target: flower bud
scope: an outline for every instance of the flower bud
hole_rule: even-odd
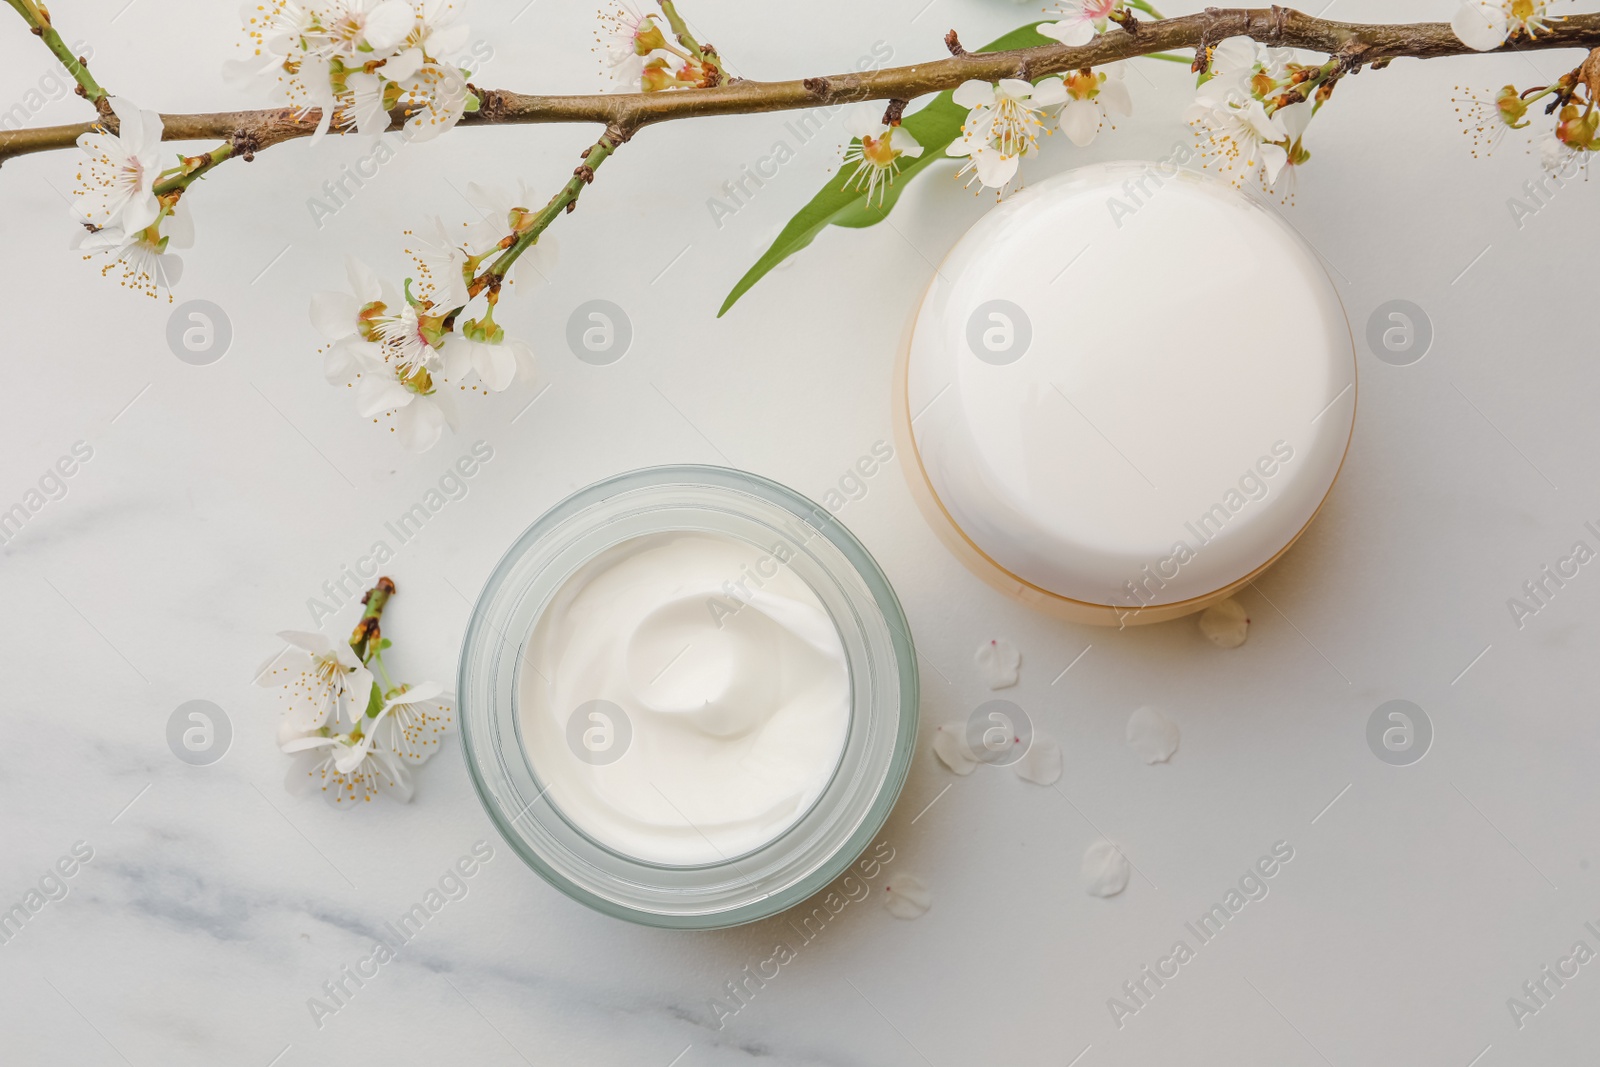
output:
[[[1575,104],[1569,104],[1562,108],[1555,135],[1559,141],[1575,150],[1600,151],[1600,117],[1600,112],[1592,108],[1584,109]]]
[[[1495,104],[1500,120],[1507,126],[1514,129],[1520,129],[1528,124],[1524,121],[1528,107],[1514,86],[1508,84],[1496,95]]]
[[[642,75],[642,88],[644,92],[662,91],[676,87],[677,79],[669,69],[666,59],[658,57],[646,63]]]
[[[504,328],[492,320],[487,314],[482,320],[470,319],[464,322],[461,329],[462,336],[469,340],[492,345],[501,343],[504,339]]]
[[[653,18],[644,19],[635,35],[634,45],[636,54],[640,56],[648,56],[651,52],[668,47],[666,39]]]

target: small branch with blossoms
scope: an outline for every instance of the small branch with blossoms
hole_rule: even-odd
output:
[[[381,616],[397,589],[391,579],[382,576],[363,598],[364,612],[346,644],[337,646],[319,633],[285,631],[277,635],[287,646],[268,660],[256,674],[257,685],[282,690],[284,706],[278,739],[283,752],[297,757],[288,774],[289,789],[296,793],[318,792],[335,807],[353,807],[383,794],[405,802],[414,794],[408,770],[428,761],[455,724],[454,697],[437,683],[397,684],[391,680],[382,656],[392,643],[381,635]]]
[[[806,246],[828,225],[864,228],[888,215],[906,184],[953,157],[958,179],[1005,195],[1045,134],[1058,129],[1080,148],[1133,112],[1122,63],[1140,58],[1190,63],[1198,88],[1186,116],[1196,132],[1195,158],[1206,168],[1291,198],[1295,173],[1311,160],[1306,132],[1345,77],[1404,58],[1426,59],[1491,52],[1583,49],[1589,58],[1534,87],[1468,92],[1461,105],[1469,133],[1488,147],[1546,117],[1545,165],[1555,171],[1586,167],[1600,142],[1600,13],[1568,13],[1560,0],[1464,0],[1451,23],[1376,25],[1327,20],[1290,9],[1215,9],[1167,19],[1147,0],[1060,0],[1052,16],[970,51],[954,30],[945,39],[949,57],[908,66],[782,81],[733,78],[719,50],[696,36],[673,0],[659,0],[652,11],[625,5],[604,19],[606,62],[623,92],[558,96],[527,95],[474,85],[459,0],[265,0],[246,9],[240,53],[223,71],[275,100],[258,111],[159,115],[101,87],[82,58],[71,55],[40,0],[4,0],[72,75],[98,116],[87,123],[0,132],[0,159],[77,145],[87,156],[74,204],[80,250],[132,289],[169,296],[192,232],[183,200],[233,158],[249,161],[282,141],[333,134],[425,142],[457,127],[586,122],[602,130],[563,185],[539,208],[531,192],[469,185],[469,198],[486,220],[452,234],[438,218],[406,233],[414,276],[392,285],[354,259],[348,265],[351,292],[313,297],[311,320],[325,336],[324,373],[354,391],[357,410],[415,450],[431,447],[452,422],[457,394],[500,391],[533,373],[533,352],[495,322],[496,309],[519,269],[539,260],[554,269],[546,231],[575,206],[601,166],[641,130],[670,120],[850,105],[844,171],[806,205],[728,295],[723,312],[776,265]],[[207,149],[163,165],[166,141],[211,141]],[[933,99],[910,113],[909,101]]]

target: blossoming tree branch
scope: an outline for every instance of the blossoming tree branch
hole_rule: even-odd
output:
[[[778,82],[737,78],[717,48],[696,37],[672,0],[645,11],[627,5],[605,16],[607,63],[622,92],[544,97],[477,86],[464,56],[469,33],[455,0],[256,0],[245,8],[239,55],[225,65],[225,76],[254,84],[275,106],[255,111],[163,115],[141,109],[117,87],[104,87],[65,42],[40,0],[4,0],[67,71],[96,115],[83,123],[0,132],[0,163],[27,153],[81,149],[74,208],[81,251],[134,290],[168,294],[181,266],[174,251],[193,239],[184,200],[218,169],[292,139],[334,134],[427,141],[458,127],[585,122],[603,129],[570,176],[541,207],[530,193],[469,185],[469,197],[483,218],[454,235],[436,218],[405,233],[416,271],[397,287],[351,259],[350,291],[312,297],[312,322],[328,339],[323,368],[331,383],[353,387],[361,416],[383,422],[411,449],[431,448],[453,417],[451,394],[467,388],[500,391],[533,372],[533,353],[494,321],[498,302],[556,220],[574,209],[599,169],[643,129],[669,120],[849,105],[844,168],[801,210],[732,291],[721,311],[827,226],[871,226],[891,211],[905,185],[941,159],[959,159],[958,179],[1005,194],[1044,134],[1058,129],[1080,147],[1132,110],[1123,63],[1141,58],[1187,64],[1198,78],[1189,112],[1201,165],[1234,181],[1282,192],[1311,157],[1306,133],[1344,78],[1400,60],[1508,51],[1584,50],[1576,66],[1552,60],[1546,84],[1472,90],[1457,101],[1469,134],[1490,151],[1511,131],[1544,132],[1543,163],[1554,172],[1583,168],[1600,145],[1600,13],[1560,12],[1561,0],[1464,0],[1451,23],[1367,25],[1316,18],[1291,9],[1218,9],[1167,19],[1147,0],[1062,0],[1049,17],[970,50],[954,30],[945,38],[946,58],[910,66]],[[165,141],[202,142],[196,155],[167,154]]]

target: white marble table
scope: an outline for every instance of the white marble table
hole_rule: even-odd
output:
[[[553,185],[569,173],[588,130],[470,130],[399,154],[318,228],[307,202],[368,152],[352,142],[288,145],[220,171],[189,198],[200,234],[178,296],[214,300],[232,321],[232,349],[210,367],[180,363],[163,338],[170,308],[120,291],[67,250],[68,157],[34,156],[3,168],[6,387],[0,394],[0,506],[10,507],[81,440],[93,454],[0,553],[5,740],[0,751],[0,906],[18,902],[82,842],[59,889],[0,950],[0,1060],[8,1064],[318,1064],[869,1065],[1576,1064],[1594,1061],[1600,962],[1583,966],[1519,1027],[1506,1003],[1583,941],[1600,950],[1596,677],[1600,576],[1586,566],[1519,628],[1506,602],[1600,523],[1592,244],[1600,188],[1571,183],[1519,224],[1507,204],[1539,170],[1516,146],[1474,163],[1449,102],[1457,81],[1487,88],[1559,71],[1560,60],[1515,58],[1399,64],[1349,81],[1313,128],[1315,159],[1286,215],[1327,260],[1358,331],[1386,301],[1415,301],[1437,332],[1426,359],[1396,368],[1363,351],[1356,443],[1329,509],[1294,552],[1243,598],[1255,621],[1248,645],[1225,654],[1183,622],[1121,633],[1054,624],[1000,598],[948,557],[919,517],[894,463],[841,512],[898,584],[923,658],[924,746],[883,840],[936,898],[921,920],[898,922],[873,900],[848,906],[719,1028],[711,1000],[788,933],[780,920],[697,936],[634,928],[571,904],[501,846],[472,793],[456,744],[419,774],[416,801],[343,814],[285,793],[272,695],[248,684],[279,628],[309,626],[307,601],[383,539],[400,592],[386,622],[406,674],[450,679],[469,601],[512,536],[572,488],[631,467],[677,460],[733,464],[821,497],[889,431],[891,352],[932,264],[986,205],[944,174],[918,185],[885,227],[826,236],[719,321],[720,297],[837,160],[838,116],[803,144],[781,115],[688,123],[637,137],[560,227],[561,268],[551,283],[508,303],[507,324],[535,342],[547,383],[469,405],[461,430],[422,458],[402,453],[320,378],[309,293],[341,284],[346,249],[393,274],[402,268],[399,230],[435,212],[459,222],[469,179]],[[996,0],[762,5],[696,0],[690,14],[744,73],[789,76],[938,55],[947,28],[980,42],[1032,11]],[[236,38],[234,5],[175,0],[57,0],[67,37],[92,41],[99,77],[145,106],[177,110],[253,103],[221,86],[215,57]],[[1065,746],[1067,771],[1057,791],[989,770],[957,781],[926,750],[928,732],[989,696],[970,657],[987,638],[1009,637],[1025,656],[1017,699]],[[480,0],[471,22],[495,52],[482,81],[542,91],[598,85],[588,4]],[[1188,74],[1148,62],[1131,79],[1138,116],[1084,152],[1055,137],[1034,174],[1120,157],[1161,159],[1182,138]],[[1279,840],[1295,858],[1120,1029],[1107,1006]],[[482,840],[495,851],[453,900],[318,1027],[307,1002],[370,953],[374,937]],[[563,341],[568,314],[595,297],[622,304],[638,332],[627,358],[604,368],[578,362]],[[1425,760],[1399,768],[1376,759],[1364,735],[1372,710],[1399,697],[1425,708],[1437,734]],[[199,698],[225,708],[233,736],[224,759],[202,768],[174,759],[165,730],[176,707]],[[495,457],[405,545],[386,529],[479,440]],[[1101,833],[1120,843],[1140,871],[1121,897],[1093,900],[1079,886],[1081,853]],[[1160,705],[1184,731],[1171,765],[1145,767],[1121,740],[1128,713]],[[49,66],[2,12],[0,106],[24,100]],[[708,204],[780,141],[795,157],[732,214]],[[1342,18],[1449,18],[1449,0],[1343,0]],[[34,122],[74,122],[85,109],[73,98],[44,104]],[[355,616],[345,607],[323,629],[342,634]]]

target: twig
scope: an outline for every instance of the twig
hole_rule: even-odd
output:
[[[381,640],[380,619],[388,601],[397,591],[393,581],[386,576],[379,578],[374,586],[361,598],[365,608],[349,640],[349,645],[361,660],[365,662],[371,650],[375,648]]]
[[[726,80],[726,72],[714,47],[709,44],[702,46],[689,30],[686,22],[679,13],[673,0],[660,0],[660,7],[678,41],[698,63],[715,71],[718,83]]]
[[[469,291],[473,297],[486,290],[496,291],[518,257],[537,242],[539,237],[558,217],[575,209],[583,188],[594,181],[595,171],[632,135],[621,127],[610,127],[597,142],[583,153],[583,161],[566,184],[534,218],[528,228],[518,234],[513,243],[493,261],[485,272],[474,279]]]
[[[1475,53],[1444,23],[1373,25],[1325,20],[1284,8],[1270,9],[1211,9],[1198,14],[1142,23],[1136,35],[1113,29],[1081,47],[1052,45],[990,53],[974,53],[915,65],[810,79],[770,82],[739,80],[710,88],[641,93],[555,96],[525,95],[503,90],[483,90],[480,109],[461,118],[461,126],[588,122],[633,132],[659,122],[689,118],[797,110],[868,100],[910,99],[955,88],[968,79],[1037,78],[1145,55],[1194,48],[1235,36],[1248,36],[1270,46],[1301,48],[1339,57],[1348,71],[1401,58],[1430,59]],[[288,108],[254,111],[163,115],[165,140],[219,140],[248,135],[258,151],[314,132],[320,115],[315,111],[298,117]],[[1496,52],[1600,47],[1599,13],[1568,16],[1535,38],[1519,35]],[[29,153],[68,148],[95,124],[81,123],[0,133],[0,161]],[[395,112],[390,129],[400,129],[406,116]],[[31,0],[7,0],[14,8]]]

